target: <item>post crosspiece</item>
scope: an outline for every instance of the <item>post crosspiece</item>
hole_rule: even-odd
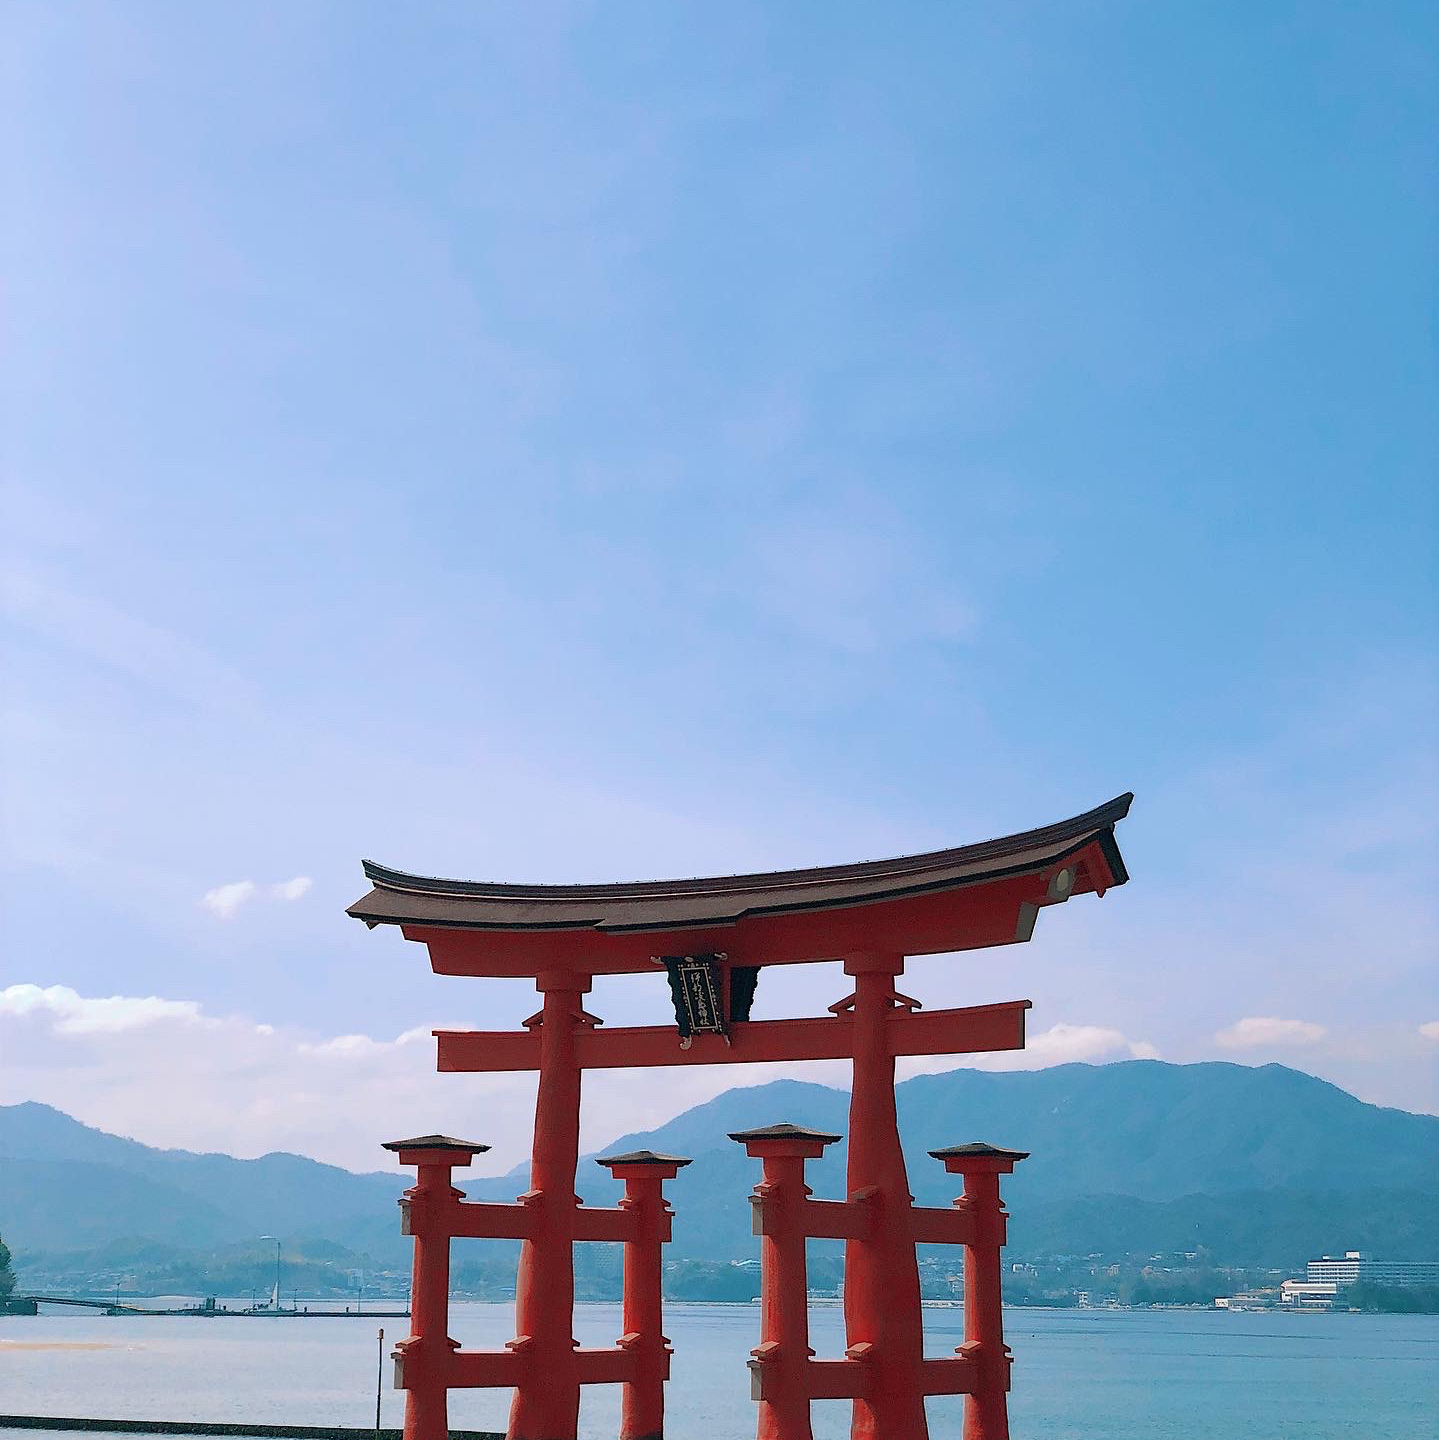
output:
[[[999,1175],[1012,1172],[1015,1164],[1029,1157],[1027,1152],[1007,1150],[983,1143],[970,1143],[929,1152],[944,1163],[949,1172],[964,1176],[963,1193],[955,1202],[955,1208],[967,1217],[969,1236],[965,1243],[965,1343],[957,1352],[974,1362],[975,1379],[965,1403],[964,1440],[1008,1440],[1007,1396],[1010,1386],[1011,1354],[1003,1336],[1000,1250],[1007,1240],[1007,1215],[1000,1196]]]

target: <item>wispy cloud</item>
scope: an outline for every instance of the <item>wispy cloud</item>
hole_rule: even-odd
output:
[[[252,880],[242,880],[220,885],[209,890],[202,897],[200,903],[221,919],[229,920],[255,895],[257,888]]]
[[[245,679],[179,631],[149,622],[108,601],[83,594],[34,564],[23,563],[8,565],[0,585],[0,613],[12,624],[197,710],[249,710],[253,689]]]
[[[839,650],[857,653],[896,643],[953,642],[971,639],[979,621],[973,602],[955,580],[954,566],[931,553],[924,533],[875,496],[854,493],[847,504],[835,504],[818,513],[799,514],[766,527],[751,545],[747,568],[755,599],[771,618]]]
[[[1421,1023],[1418,1028],[1420,1035],[1430,1040],[1439,1042],[1439,1020]]]
[[[301,1053],[336,1060],[366,1060],[391,1053],[398,1048],[431,1039],[435,1027],[410,1028],[390,1041],[378,1040],[364,1034],[347,1034],[320,1042],[302,1042],[297,1046]]]
[[[1231,1026],[1217,1032],[1214,1037],[1215,1043],[1224,1048],[1234,1050],[1309,1045],[1322,1041],[1328,1032],[1324,1026],[1307,1021],[1269,1016],[1243,1018]]]
[[[202,896],[200,903],[221,919],[230,920],[246,905],[262,893],[261,887],[254,880],[244,879],[214,887]],[[299,900],[312,889],[313,879],[302,875],[266,886],[263,893],[274,899],[287,902]]]

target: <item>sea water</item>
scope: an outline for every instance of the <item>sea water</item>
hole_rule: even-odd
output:
[[[1004,1317],[1015,1360],[1011,1416],[1015,1440],[1432,1440],[1439,1440],[1439,1317],[1201,1311],[1008,1309]],[[157,1318],[50,1312],[37,1317],[0,1317],[0,1412],[271,1424],[373,1425],[380,1326],[386,1327],[385,1349],[409,1328],[404,1319]],[[675,1349],[666,1431],[675,1440],[745,1440],[755,1428],[745,1361],[757,1339],[758,1307],[677,1304],[667,1307],[666,1326]],[[455,1303],[451,1332],[466,1348],[499,1347],[513,1334],[511,1306]],[[451,1423],[455,1428],[503,1430],[508,1392],[452,1392]],[[581,1425],[582,1440],[613,1440],[618,1428],[618,1387],[585,1387]],[[584,1345],[612,1344],[620,1329],[617,1305],[581,1305],[576,1311],[576,1335]],[[925,1311],[929,1354],[950,1354],[963,1336],[960,1308]],[[812,1345],[821,1357],[843,1353],[842,1316],[832,1305],[812,1312]],[[847,1433],[847,1404],[821,1401],[814,1406],[816,1440],[841,1440]],[[928,1402],[934,1440],[959,1437],[962,1400],[943,1398]],[[383,1424],[398,1427],[403,1411],[386,1359],[381,1372]],[[1,1440],[57,1440],[52,1433],[10,1431]]]

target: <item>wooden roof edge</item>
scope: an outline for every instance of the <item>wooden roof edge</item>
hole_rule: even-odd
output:
[[[1048,826],[960,847],[845,865],[710,877],[596,884],[545,884],[472,881],[416,876],[363,859],[364,874],[378,890],[456,899],[557,902],[564,901],[683,898],[705,893],[776,890],[890,875],[913,875],[930,869],[989,860],[997,861],[1041,847],[1094,836],[1109,839],[1104,848],[1115,886],[1129,878],[1112,835],[1115,824],[1127,816],[1134,797],[1128,791],[1101,806]],[[368,915],[362,899],[347,912],[363,919]]]

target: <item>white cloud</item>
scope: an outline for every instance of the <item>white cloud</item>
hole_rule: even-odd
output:
[[[261,893],[261,888],[252,880],[246,879],[217,886],[206,892],[200,903],[221,919],[230,920],[247,904]],[[307,876],[302,875],[264,887],[264,893],[276,900],[291,902],[300,899],[312,888],[313,880]]]
[[[534,1075],[438,1075],[429,1026],[407,1030],[390,1040],[357,1034],[329,1037],[289,1026],[258,1023],[242,1015],[208,1015],[198,1002],[147,997],[86,997],[67,987],[21,984],[0,991],[0,1104],[39,1099],[89,1124],[154,1145],[253,1156],[283,1148],[362,1171],[394,1167],[380,1143],[399,1135],[438,1131],[470,1134],[482,1114],[478,1137],[496,1148],[476,1173],[503,1172],[528,1153],[535,1081]],[[617,1133],[612,1129],[593,1138],[602,1144]]]
[[[1114,1060],[1123,1058],[1154,1059],[1160,1057],[1157,1048],[1145,1041],[1132,1041],[1120,1030],[1109,1027],[1058,1022],[1042,1032],[1028,1036],[1024,1050],[964,1057],[959,1063],[974,1068],[992,1071],[1033,1070],[1069,1063]],[[915,1074],[940,1072],[956,1068],[956,1057],[948,1056],[901,1060],[897,1070],[902,1079]]]
[[[200,903],[222,919],[229,920],[255,895],[257,887],[252,880],[242,880],[215,887],[205,893]]]
[[[1025,1051],[1016,1053],[1031,1063],[1023,1068],[1041,1068],[1052,1065],[1095,1059],[1107,1054],[1113,1054],[1126,1047],[1125,1036],[1116,1029],[1091,1025],[1079,1025],[1060,1022],[1027,1040]]]
[[[1028,1039],[1025,1050],[1003,1058],[1016,1062],[1003,1068],[1034,1069],[1073,1062],[1092,1061],[1125,1053],[1134,1058],[1155,1058],[1157,1052],[1143,1041],[1135,1047],[1120,1030],[1101,1026],[1072,1024],[1061,1022]]]
[[[113,1034],[164,1021],[203,1023],[198,1002],[182,1000],[168,1000],[157,997],[83,997],[70,987],[59,985],[43,987],[33,984],[17,984],[0,991],[0,1016],[20,1017],[43,1014],[55,1017],[54,1032],[63,1035]]]
[[[1420,1035],[1430,1040],[1439,1042],[1439,1020],[1421,1023],[1418,1028]]]
[[[1327,1032],[1324,1026],[1303,1020],[1274,1017],[1245,1017],[1229,1027],[1215,1034],[1215,1042],[1225,1049],[1249,1049],[1280,1046],[1292,1046],[1313,1044],[1323,1039]]]
[[[414,1027],[403,1032],[392,1041],[377,1040],[364,1034],[347,1034],[317,1043],[300,1042],[298,1048],[301,1053],[332,1059],[346,1060],[369,1059],[417,1041],[430,1039],[435,1027]]]

